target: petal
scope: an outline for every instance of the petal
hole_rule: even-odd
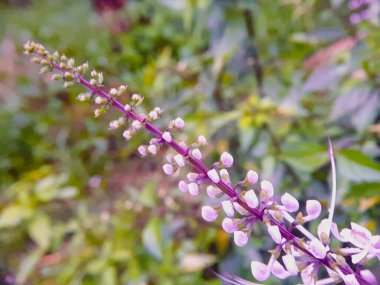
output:
[[[294,212],[298,210],[299,208],[299,203],[296,198],[295,198],[291,195],[289,193],[285,193],[285,194],[281,196],[281,201],[286,210],[286,211],[290,212]]]
[[[257,196],[254,191],[254,190],[251,189],[246,192],[244,196],[245,200],[249,207],[254,208],[256,208],[258,206],[259,202]]]
[[[309,249],[310,251],[314,256],[315,257],[319,259],[324,259],[326,256],[327,250],[325,246],[317,239],[314,239],[309,242]]]
[[[271,270],[272,274],[276,276],[277,278],[281,279],[285,279],[289,277],[290,276],[289,272],[287,272],[281,264],[276,260],[273,264]]]
[[[275,225],[276,226],[269,226],[268,228],[268,232],[274,241],[275,243],[280,244],[282,239],[281,232],[280,234],[279,227]]]
[[[287,270],[290,274],[290,275],[295,276],[298,274],[299,270],[294,257],[293,255],[284,255],[282,258],[282,259]]]
[[[256,261],[252,261],[251,264],[251,270],[253,277],[259,281],[264,281],[268,279],[270,274],[270,271],[267,265]]]

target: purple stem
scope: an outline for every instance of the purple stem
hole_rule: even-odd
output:
[[[121,103],[112,97],[107,93],[101,89],[91,85],[84,77],[69,70],[60,67],[58,63],[52,62],[53,66],[62,73],[67,72],[71,73],[77,80],[93,94],[95,94],[107,100],[113,106],[125,115],[127,118],[141,122],[147,131],[148,131],[156,138],[161,139],[163,132],[144,118],[131,111],[126,111]],[[209,168],[200,161],[189,156],[188,149],[183,147],[173,140],[170,142],[162,141],[162,143],[166,143],[178,153],[187,158],[189,162],[213,184],[215,185],[236,202],[262,222],[264,221],[263,213],[259,210],[250,208],[246,203],[246,202],[239,197],[237,192],[232,187],[221,180],[219,183],[214,183],[207,175]],[[313,256],[311,252],[310,252],[299,244],[299,238],[295,237],[286,227],[278,223],[276,220],[269,216],[270,224],[278,226],[282,236],[289,241],[293,241],[294,246],[318,262],[335,271],[333,264],[336,264],[328,254],[324,259],[318,259]],[[338,265],[341,271],[346,274],[355,274],[356,278],[363,284],[369,284],[359,275],[354,272],[351,268]]]

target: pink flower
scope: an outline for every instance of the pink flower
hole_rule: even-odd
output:
[[[223,165],[228,168],[232,166],[234,161],[234,160],[231,154],[227,153],[228,152],[223,152],[221,156],[220,160]]]
[[[199,195],[199,189],[198,184],[197,184],[193,182],[191,183],[189,183],[188,186],[188,191],[190,195],[195,196]]]
[[[207,174],[210,179],[216,184],[220,182],[220,179],[218,174],[216,170],[214,169],[212,169],[208,171]]]
[[[257,172],[253,171],[254,170],[249,170],[247,173],[246,178],[249,183],[253,185],[254,184],[256,184],[258,180],[258,176]]]
[[[297,211],[299,208],[299,202],[293,196],[288,193],[285,193],[285,194],[281,196],[281,201],[283,205],[284,206],[286,211],[291,213]]]
[[[167,131],[163,133],[162,137],[165,141],[169,143],[172,142],[172,137],[170,133],[171,132],[167,132]]]
[[[228,218],[229,217],[233,217],[234,215],[234,208],[232,202],[229,200],[224,200],[226,201],[222,201],[221,204],[224,211]]]
[[[241,247],[245,246],[248,242],[248,234],[246,232],[240,231],[235,231],[234,234],[234,240],[235,244],[239,247]]]
[[[257,207],[259,203],[257,196],[255,193],[255,191],[251,189],[252,190],[248,190],[245,194],[244,197],[249,207],[253,208],[257,208]]]
[[[213,207],[209,206],[203,206],[202,209],[202,218],[207,221],[210,222],[211,222],[216,220],[218,216],[218,213]]]
[[[282,237],[278,226],[276,225],[272,226],[269,226],[268,228],[268,232],[272,238],[275,243],[280,244],[282,239]]]
[[[188,191],[188,186],[186,182],[185,181],[181,180],[178,185],[181,192],[187,193],[189,190]]]
[[[228,233],[232,233],[238,230],[238,226],[236,222],[233,221],[235,220],[228,218],[224,218],[222,222],[222,226],[225,232],[226,231]]]
[[[256,261],[252,261],[251,264],[251,270],[253,277],[259,281],[264,281],[268,279],[270,274],[270,270],[267,265]]]
[[[316,200],[308,200],[306,203],[306,210],[308,214],[309,215],[304,218],[307,220],[313,220],[317,218],[320,215],[322,207],[321,206],[320,202]]]

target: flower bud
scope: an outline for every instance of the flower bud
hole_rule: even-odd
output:
[[[185,162],[183,156],[179,154],[178,154],[174,156],[174,160],[179,167],[183,167],[185,166]]]
[[[220,173],[220,178],[221,176],[222,181],[228,184],[232,183],[231,182],[229,174],[227,170],[225,169],[221,169],[219,173]]]
[[[191,154],[195,159],[200,160],[202,159],[202,154],[199,149],[195,148],[197,149],[193,149],[191,152]]]
[[[209,185],[207,188],[207,194],[210,198],[214,199],[218,199],[218,196],[222,193],[223,193],[219,188],[212,186],[214,185]]]
[[[236,222],[233,221],[235,220],[228,218],[224,218],[222,222],[222,226],[225,232],[230,233],[232,233],[238,230],[238,226]]]
[[[299,208],[299,202],[293,196],[288,193],[285,193],[285,194],[281,196],[281,201],[283,205],[284,206],[286,211],[291,213],[297,211]]]
[[[247,173],[246,180],[251,184],[256,184],[258,180],[258,176],[257,172],[253,171],[254,170],[249,170]]]
[[[186,182],[182,180],[180,180],[178,185],[181,192],[186,193],[189,191],[188,188],[188,186]]]
[[[327,251],[326,247],[317,239],[315,238],[309,242],[309,249],[313,256],[319,259],[323,259],[326,257]]]
[[[134,120],[131,125],[134,130],[138,130],[142,128],[142,123],[140,121],[136,120]]]
[[[226,152],[223,152],[220,158],[220,160],[223,165],[228,168],[232,166],[234,161],[232,155]]]
[[[218,174],[215,169],[212,169],[207,172],[207,176],[216,184],[220,182],[220,179]]]
[[[246,192],[244,196],[245,200],[249,207],[254,208],[256,208],[258,206],[259,202],[257,196],[254,191],[255,190],[251,189]]]
[[[178,129],[183,129],[185,125],[185,123],[183,119],[179,117],[175,119],[174,122],[174,126]]]
[[[309,220],[311,220],[315,219],[320,215],[321,211],[321,205],[319,201],[315,200],[308,200],[306,203],[306,212],[307,210]]]
[[[207,141],[205,137],[202,135],[201,134],[198,138],[198,140],[197,140],[200,145],[206,145]]]
[[[289,277],[290,275],[280,263],[276,260],[275,260],[272,266],[271,271],[273,275],[280,279],[285,279]]]
[[[165,173],[165,174],[170,175],[172,175],[174,173],[174,169],[172,165],[170,164],[165,164],[163,165],[163,169]]]
[[[272,198],[274,194],[274,190],[273,186],[271,182],[266,180],[263,180],[261,183],[261,188],[262,190],[265,194],[268,199],[270,199]]]
[[[272,225],[268,227],[268,232],[272,238],[275,243],[280,244],[282,239],[281,232],[280,234],[279,227],[276,225]]]
[[[165,141],[168,143],[172,142],[172,137],[170,133],[170,132],[167,131],[163,133],[162,137],[164,140]]]
[[[139,152],[141,156],[146,156],[147,154],[147,146],[143,145],[140,145],[138,148],[138,152]]]
[[[150,113],[149,111],[148,118],[152,120],[157,120],[158,118],[158,113],[155,111],[151,111]]]
[[[126,140],[130,140],[132,137],[132,131],[130,130],[126,130],[123,132],[123,136]]]
[[[127,111],[131,111],[132,109],[131,105],[127,104],[124,106],[124,110]]]
[[[189,184],[188,185],[188,190],[190,194],[190,195],[195,196],[199,195],[199,189],[198,184],[197,184],[193,182]]]
[[[287,270],[290,274],[291,276],[295,276],[298,274],[299,270],[295,260],[295,258],[293,255],[289,254],[288,255],[284,255],[282,258],[284,264]]]
[[[233,217],[234,215],[234,208],[232,202],[229,200],[224,200],[226,201],[222,201],[221,204],[224,211],[228,218],[229,217]]]
[[[199,175],[196,173],[191,172],[186,175],[187,179],[191,182],[195,182],[197,179]]]
[[[267,265],[260,262],[254,261],[252,261],[251,264],[251,270],[253,277],[259,281],[264,281],[268,279],[270,274],[270,270]]]
[[[148,151],[153,155],[157,154],[158,150],[156,145],[152,145],[152,144],[148,146]]]
[[[111,97],[113,97],[117,96],[118,92],[117,89],[113,88],[111,89],[110,89],[109,93]]]
[[[210,222],[211,222],[216,220],[218,216],[218,213],[213,207],[209,206],[203,206],[202,209],[202,218],[207,221]]]
[[[248,234],[246,232],[242,231],[235,231],[234,234],[234,242],[238,247],[242,247],[246,245],[248,242]]]

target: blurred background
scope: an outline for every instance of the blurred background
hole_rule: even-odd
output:
[[[166,178],[162,172],[163,155],[141,160],[136,153],[137,146],[150,138],[142,133],[125,143],[120,131],[108,131],[108,121],[119,116],[114,111],[99,119],[93,119],[93,108],[87,104],[79,104],[75,99],[81,88],[63,89],[61,83],[50,82],[48,75],[40,76],[37,69],[22,52],[22,44],[28,40],[38,41],[51,51],[58,50],[103,72],[108,87],[127,83],[131,91],[141,93],[145,98],[144,109],[161,106],[166,112],[157,125],[163,129],[173,117],[182,116],[187,124],[185,138],[191,142],[201,133],[210,141],[204,152],[208,166],[226,149],[235,156],[234,181],[242,179],[249,168],[275,183],[277,193],[289,192],[300,200],[302,208],[306,199],[320,199],[327,215],[331,181],[327,137],[332,137],[338,166],[338,199],[335,220],[340,226],[348,226],[351,220],[363,224],[373,232],[380,233],[380,117],[379,113],[380,95],[380,3],[375,0],[280,0],[276,1],[258,0],[127,0],[60,1],[38,0],[0,0],[0,284],[105,284],[152,285],[221,284],[212,271],[233,273],[251,280],[250,263],[251,259],[267,261],[269,249],[273,246],[260,226],[254,229],[252,241],[244,248],[237,248],[218,223],[206,224],[200,217],[200,207],[208,201],[205,196],[194,198],[180,194],[177,188],[178,177]],[[266,284],[280,284],[274,277]],[[294,277],[281,284],[295,284]],[[370,262],[370,269],[379,266]]]

